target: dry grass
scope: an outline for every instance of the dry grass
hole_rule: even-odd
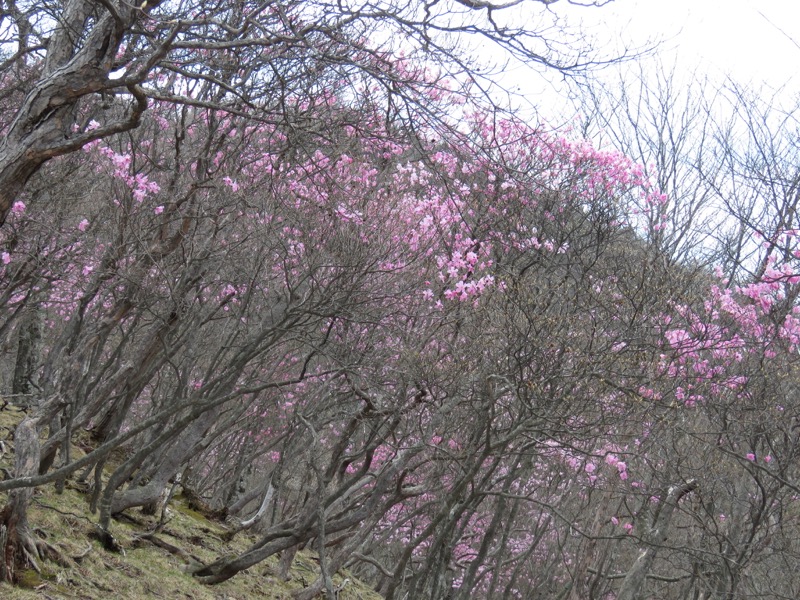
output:
[[[190,509],[179,495],[170,503],[170,518],[154,541],[144,537],[156,527],[156,518],[144,515],[138,510],[129,511],[130,517],[113,522],[112,531],[124,552],[119,553],[107,552],[93,536],[96,523],[88,509],[88,495],[69,487],[61,494],[57,494],[51,485],[37,491],[28,517],[36,533],[59,553],[39,565],[40,572],[30,569],[23,572],[17,587],[0,583],[0,598],[11,600],[58,598],[81,599],[111,598],[118,600],[150,598],[206,600],[242,600],[253,598],[272,600],[290,600],[293,592],[313,583],[320,572],[314,554],[306,551],[297,554],[287,582],[278,577],[277,557],[273,557],[219,585],[206,586],[199,583],[187,572],[198,562],[207,563],[221,556],[238,554],[253,542],[254,538],[239,533],[230,543],[224,540],[225,527]],[[10,406],[0,412],[0,438],[6,450],[0,458],[0,468],[9,468],[13,459],[13,442],[10,435],[22,412]],[[338,596],[342,600],[378,600],[380,596],[345,572],[333,578],[338,587],[346,576],[350,580]],[[0,506],[5,503],[6,495],[0,492]],[[75,448],[75,456],[80,456],[80,450]]]

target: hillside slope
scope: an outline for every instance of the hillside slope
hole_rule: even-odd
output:
[[[67,488],[59,495],[51,485],[36,494],[30,513],[30,521],[36,533],[50,547],[50,555],[33,568],[22,571],[18,587],[0,583],[0,597],[9,599],[74,598],[86,599],[112,597],[118,600],[149,598],[190,598],[196,600],[243,600],[251,598],[274,600],[289,600],[294,592],[312,583],[319,573],[318,561],[313,553],[303,551],[296,555],[287,582],[281,579],[275,557],[219,585],[207,586],[198,583],[189,573],[194,566],[212,561],[222,555],[240,553],[255,539],[242,533],[227,541],[228,530],[224,524],[211,520],[192,508],[179,491],[170,502],[163,525],[159,523],[159,515],[149,517],[136,509],[113,524],[113,532],[123,551],[116,553],[106,551],[95,536],[95,526],[89,508],[89,495],[67,482]],[[9,404],[0,414],[0,469],[8,470],[13,462],[13,428],[21,417],[21,411]],[[381,597],[347,574],[333,577],[340,600],[373,600]],[[0,503],[6,502],[5,494],[0,494]]]

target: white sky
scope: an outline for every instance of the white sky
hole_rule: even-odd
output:
[[[654,59],[643,58],[645,69],[675,66],[675,77],[694,75],[720,84],[727,75],[736,83],[760,89],[766,85],[765,94],[791,106],[800,95],[800,0],[615,0],[602,7],[576,7],[562,0],[550,6],[552,11],[572,26],[578,26],[594,40],[594,46],[606,57],[615,56],[627,49],[642,49],[660,41]],[[503,88],[515,90],[522,95],[511,103],[524,113],[529,106],[547,123],[564,115],[566,88],[560,74],[538,68],[531,72],[526,65],[511,62],[496,79]],[[615,69],[629,69],[630,63],[613,66],[594,75],[616,81]]]
[[[668,64],[671,57],[677,56],[679,66],[712,75],[730,74],[740,83],[765,81],[773,87],[779,87],[794,78],[794,88],[798,85],[800,61],[800,0],[615,0],[603,8],[567,8],[566,4],[556,3],[570,17],[578,17],[600,37],[614,34],[630,39],[634,45],[643,45],[649,40],[663,39],[660,52]]]

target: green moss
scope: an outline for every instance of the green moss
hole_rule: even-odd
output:
[[[17,585],[26,589],[33,589],[40,586],[44,581],[40,575],[33,569],[26,569],[17,573]]]
[[[211,522],[200,512],[186,505],[184,501],[178,498],[178,501],[171,505],[172,508],[179,511],[183,514],[199,522],[207,524]]]

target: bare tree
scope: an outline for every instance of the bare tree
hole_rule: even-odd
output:
[[[637,221],[640,233],[676,264],[709,263],[716,259],[717,248],[708,233],[730,228],[717,188],[724,176],[723,155],[718,144],[719,123],[725,120],[728,113],[720,102],[723,95],[713,83],[695,74],[679,78],[675,68],[664,65],[657,59],[651,59],[609,80],[600,78],[579,89],[576,95],[575,117],[583,121],[585,134],[601,146],[615,148],[637,162],[652,185],[664,195],[660,202],[640,206]]]

